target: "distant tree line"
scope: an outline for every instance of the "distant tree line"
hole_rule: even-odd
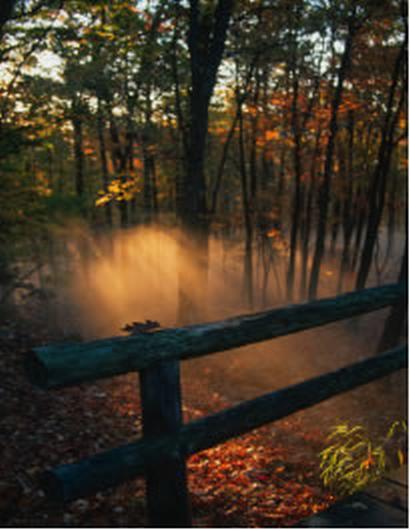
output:
[[[127,227],[142,223],[160,222],[166,213],[180,223],[206,253],[209,233],[222,231],[227,237],[239,232],[244,241],[245,290],[252,306],[253,252],[257,242],[286,249],[286,296],[316,298],[325,255],[332,257],[339,242],[337,291],[345,289],[346,277],[354,272],[356,289],[365,287],[371,267],[385,268],[395,251],[397,229],[404,230],[407,204],[407,6],[404,0],[291,1],[287,0],[159,0],[141,3],[130,1],[4,1],[0,11],[0,66],[2,70],[0,113],[0,226],[0,274],[5,282],[12,274],[10,264],[24,254],[35,234],[40,238],[47,225],[74,216],[85,218],[93,227]],[[387,249],[382,259],[378,254],[378,237],[386,227]]]

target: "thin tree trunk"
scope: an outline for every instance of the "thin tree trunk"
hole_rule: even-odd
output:
[[[247,100],[249,93],[249,86],[259,58],[259,53],[255,53],[248,70],[244,84],[244,89],[241,95],[237,94],[236,109],[237,109],[226,138],[223,145],[221,157],[219,162],[211,197],[210,215],[214,215],[217,207],[217,202],[225,167],[231,142],[233,138],[238,121],[238,108]],[[256,194],[256,162],[254,161],[252,166],[255,184],[254,189]],[[254,148],[254,155],[256,158],[256,129],[254,132],[255,143],[253,144]],[[258,99],[258,94],[255,98],[256,102]]]
[[[149,147],[146,142],[145,137],[142,141],[143,147],[142,146],[144,164],[143,162],[143,187],[144,209],[144,215],[145,221],[149,223],[151,220],[153,206],[153,202],[152,197],[153,196],[152,189],[151,167],[150,162]]]
[[[308,259],[312,220],[312,213],[313,201],[316,191],[316,169],[320,152],[320,139],[322,131],[319,125],[316,135],[314,153],[313,151],[310,173],[310,177],[305,209],[305,216],[302,237],[302,255],[301,278],[301,296],[302,298],[306,296],[307,281]]]
[[[394,171],[392,178],[392,185],[389,196],[387,207],[388,207],[387,238],[387,245],[385,259],[385,266],[393,253],[394,249],[395,238],[396,216],[396,205],[398,186],[398,172]]]
[[[355,216],[354,225],[355,235],[354,250],[349,270],[354,271],[356,267],[362,245],[362,241],[366,225],[366,221],[368,212],[368,195],[369,190],[365,190],[363,184],[359,183],[355,195],[354,204]],[[366,140],[364,143],[363,150],[365,154],[364,159],[362,164],[365,169],[364,173],[367,179],[370,180],[371,152],[371,146],[377,142],[377,131],[375,131],[372,123],[370,122],[367,128]]]
[[[287,275],[287,296],[290,301],[293,296],[293,288],[294,284],[295,268],[297,245],[297,239],[301,214],[301,137],[299,125],[298,99],[299,89],[298,76],[294,68],[293,75],[293,87],[292,110],[292,128],[294,144],[293,155],[294,177],[294,191],[292,217],[290,244],[290,253],[288,270]]]
[[[280,156],[280,165],[278,177],[277,187],[276,194],[277,216],[279,223],[282,223],[282,219],[283,197],[285,189],[285,176],[286,154],[286,145],[283,143]]]
[[[329,135],[327,144],[326,155],[323,178],[319,193],[319,217],[316,238],[316,243],[315,250],[311,272],[309,288],[309,299],[315,299],[317,295],[318,284],[325,243],[330,192],[334,149],[335,141],[338,128],[337,115],[341,101],[344,81],[349,70],[351,53],[354,35],[357,29],[355,22],[354,16],[351,16],[343,54],[338,73],[338,80],[331,108],[331,116],[329,128]]]
[[[396,89],[398,84],[402,68],[402,64],[406,55],[406,41],[404,41],[396,60],[392,75],[392,79],[390,87],[386,113],[382,133],[377,164],[373,176],[369,202],[369,214],[366,234],[356,284],[356,289],[363,289],[365,285],[370,269],[377,235],[383,212],[387,179],[389,172],[392,153],[395,146],[394,139],[394,134],[400,111],[404,101],[405,83],[403,83],[400,99],[395,112],[393,108]]]
[[[356,229],[353,258],[352,258],[350,270],[352,271],[355,270],[357,262],[360,252],[363,237],[366,224],[366,220],[368,207],[367,202],[365,198],[362,186],[359,186],[358,190],[357,190],[355,202],[356,202],[356,209],[358,218],[356,224]]]
[[[331,234],[330,249],[330,254],[333,258],[334,254],[335,256],[337,238],[338,236],[340,226],[341,206],[341,201],[337,196],[334,201],[333,216],[331,227]]]
[[[188,140],[188,130],[185,122],[182,103],[177,57],[177,46],[179,31],[178,23],[180,14],[178,11],[177,19],[175,23],[172,45],[171,60],[171,66],[173,78],[174,94],[174,105],[177,122],[177,128],[180,136],[176,139],[176,165],[175,192],[175,206],[177,212],[183,212],[184,194],[184,187],[185,175],[187,171],[186,166],[186,162],[188,158],[189,149]],[[176,5],[179,9],[179,4]]]
[[[105,193],[109,192],[108,191],[109,178],[108,165],[108,161],[107,156],[105,139],[104,132],[104,121],[102,112],[101,103],[100,99],[98,99],[97,122],[97,130],[99,145],[101,167],[103,188]],[[109,202],[103,206],[105,211],[106,222],[108,226],[112,226],[112,216],[111,205]]]
[[[112,149],[112,157],[113,165],[117,174],[116,176],[121,182],[125,182],[125,174],[127,166],[127,159],[126,154],[121,147],[119,133],[113,117],[112,112],[110,112],[110,122],[109,120]],[[124,199],[118,202],[118,207],[120,214],[120,224],[122,228],[128,227],[128,212],[127,203]]]
[[[238,119],[238,114],[236,113],[232,122],[227,136],[225,140],[223,145],[221,157],[219,162],[217,171],[215,181],[214,187],[212,193],[210,213],[213,215],[216,211],[218,197],[223,175],[227,158],[229,147],[233,138]]]
[[[353,188],[354,174],[353,161],[354,139],[354,115],[353,111],[350,111],[348,121],[348,132],[349,136],[348,145],[348,165],[344,175],[345,186],[344,195],[344,199],[342,208],[343,226],[343,247],[339,273],[338,285],[337,289],[339,293],[342,291],[344,278],[349,266],[349,253],[350,245],[353,229],[353,214],[352,210]]]
[[[84,164],[83,141],[83,126],[81,118],[79,116],[75,115],[72,120],[73,125],[74,139],[74,146],[75,168],[75,187],[76,193],[78,197],[82,197],[84,193]]]
[[[244,271],[244,286],[246,298],[249,309],[253,309],[253,269],[252,252],[253,230],[252,214],[249,199],[248,180],[245,155],[244,134],[242,108],[240,103],[238,107],[239,125],[239,134],[238,138],[239,150],[239,164],[241,180],[243,212],[244,217],[245,237]]]
[[[259,100],[260,90],[260,78],[256,70],[255,81],[255,88],[252,101],[254,112],[250,119],[251,123],[250,154],[249,161],[250,191],[250,197],[252,208],[255,212],[256,206],[256,202],[258,187],[257,155],[257,143],[258,121],[258,115],[257,108]]]
[[[153,211],[155,218],[157,217],[159,212],[158,201],[158,189],[157,182],[156,163],[155,156],[153,152],[151,152],[150,163],[151,172],[152,188],[152,201]]]

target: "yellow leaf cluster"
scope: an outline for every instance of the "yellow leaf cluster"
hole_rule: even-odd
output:
[[[115,178],[107,185],[107,191],[99,191],[97,199],[95,201],[95,206],[100,207],[114,200],[119,202],[132,200],[141,190],[140,178],[133,176],[129,177],[123,178]]]

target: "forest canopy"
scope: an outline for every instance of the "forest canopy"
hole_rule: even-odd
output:
[[[286,257],[286,292],[292,298],[296,284],[300,297],[316,298],[326,246],[331,254],[340,241],[337,288],[343,291],[347,275],[355,271],[355,287],[364,287],[373,266],[379,271],[393,255],[396,233],[405,229],[407,157],[407,7],[403,0],[295,0],[189,0],[176,1],[6,0],[0,16],[0,172],[2,184],[0,191],[0,279],[4,291],[38,254],[52,226],[65,224],[69,219],[82,219],[95,230],[163,222],[179,223],[203,241],[210,233],[239,234],[244,242],[247,298],[252,300],[252,247],[260,238]],[[381,263],[374,263],[380,233],[388,229]]]

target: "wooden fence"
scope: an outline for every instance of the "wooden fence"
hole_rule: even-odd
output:
[[[66,502],[90,495],[141,475],[145,475],[147,488],[147,505],[150,524],[155,527],[191,527],[190,506],[186,475],[186,460],[188,456],[364,384],[370,382],[407,366],[407,346],[403,346],[345,367],[262,396],[188,424],[182,422],[180,375],[180,361],[214,353],[320,326],[396,304],[406,298],[408,287],[404,284],[394,284],[355,292],[339,296],[238,317],[211,323],[76,344],[53,345],[37,348],[30,353],[27,360],[27,374],[32,383],[45,389],[59,388],[139,370],[143,423],[143,436],[140,440],[96,455],[73,464],[62,465],[43,475],[43,486],[50,498]]]

